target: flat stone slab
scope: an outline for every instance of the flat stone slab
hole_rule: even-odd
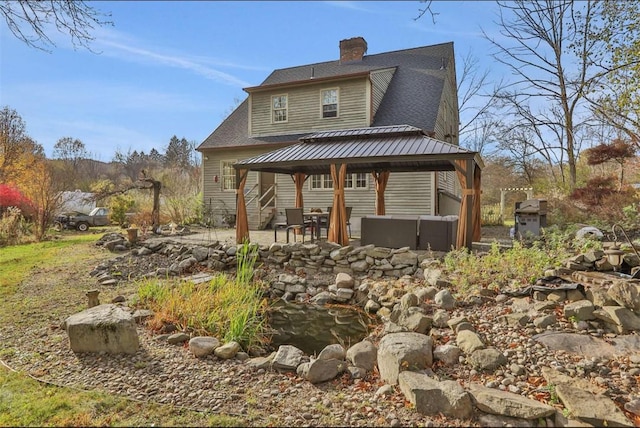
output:
[[[616,351],[614,346],[601,339],[586,335],[572,333],[556,332],[546,332],[535,336],[532,338],[549,349],[555,351],[562,350],[573,353],[582,355],[586,357],[609,358],[615,355]]]
[[[572,418],[576,418],[580,420],[596,426],[621,427],[633,427],[633,424],[615,404],[610,398],[601,394],[595,394],[591,392],[565,384],[556,385],[556,391],[560,399],[569,411]]]
[[[546,332],[535,336],[532,338],[550,349],[555,351],[560,350],[582,355],[586,357],[607,358],[611,358],[617,355],[628,355],[631,353],[640,353],[640,338],[634,335],[619,336],[610,343],[602,339],[587,335],[573,333],[557,332]]]
[[[553,415],[556,411],[554,407],[545,404],[514,393],[508,392],[486,387],[472,383],[469,390],[478,409],[484,412],[494,414],[530,420],[534,420]]]
[[[620,335],[615,338],[611,340],[619,354],[628,355],[632,354],[636,354],[640,355],[640,335],[634,334],[628,335]]]

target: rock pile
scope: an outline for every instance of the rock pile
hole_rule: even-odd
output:
[[[179,333],[167,336],[169,343],[189,343],[190,351],[200,359],[212,354],[222,359],[238,358],[258,372],[273,371],[294,373],[312,383],[322,383],[347,373],[351,378],[362,378],[376,369],[387,386],[396,385],[422,415],[442,414],[454,418],[477,418],[482,425],[543,426],[562,426],[579,424],[633,426],[616,401],[630,414],[640,415],[640,396],[622,394],[602,376],[615,368],[621,382],[637,392],[640,374],[640,302],[638,281],[618,278],[607,284],[591,284],[581,287],[559,287],[550,280],[522,296],[493,293],[486,290],[457,300],[448,290],[454,288],[433,260],[405,249],[393,250],[368,246],[353,248],[324,243],[282,245],[260,248],[261,274],[270,284],[272,296],[295,302],[356,304],[380,318],[384,327],[366,339],[346,348],[338,344],[327,345],[317,356],[308,354],[292,345],[281,345],[269,355],[248,356],[235,342],[221,344],[215,338],[193,337]],[[162,255],[169,259],[165,266],[147,271],[139,276],[185,275],[197,264],[220,272],[236,268],[236,247],[217,244],[209,246],[191,246],[169,241],[155,241],[132,250],[131,259]],[[566,414],[533,398],[540,392],[529,379],[544,378],[548,390],[554,388],[554,398],[568,410]],[[101,280],[115,280],[112,267],[126,264],[124,257],[97,267],[92,274]],[[561,349],[567,357],[563,365],[548,358],[547,350]],[[467,316],[468,308],[477,308],[482,317]],[[555,271],[549,277],[559,278],[568,272]],[[332,280],[313,280],[321,275]]]

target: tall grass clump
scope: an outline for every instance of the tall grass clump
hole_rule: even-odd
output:
[[[24,218],[20,209],[16,207],[9,207],[0,214],[0,247],[19,244],[27,241],[28,235],[32,234],[30,225]]]
[[[151,322],[151,328],[158,329],[165,323],[174,323],[183,329],[202,334],[207,334],[220,338],[225,342],[236,341],[247,349],[264,342],[264,320],[263,315],[267,303],[263,296],[263,285],[258,281],[253,281],[254,268],[257,257],[257,247],[249,244],[244,244],[238,247],[237,256],[237,271],[235,277],[220,273],[207,283],[197,284],[188,281],[172,280],[148,279],[141,282],[138,287],[138,296],[141,304],[151,309],[155,314]]]
[[[483,289],[500,290],[506,288],[516,288],[530,285],[543,276],[546,269],[560,266],[563,261],[575,253],[575,249],[562,233],[558,232],[543,233],[542,238],[529,243],[514,240],[512,248],[501,248],[497,242],[493,243],[488,252],[476,254],[464,249],[452,251],[447,254],[443,261],[444,268],[453,279],[458,293],[464,294]]]

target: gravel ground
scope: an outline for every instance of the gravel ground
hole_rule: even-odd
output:
[[[90,263],[75,269],[43,268],[28,279],[10,299],[21,300],[23,311],[14,323],[0,325],[0,341],[4,350],[0,357],[7,365],[44,381],[88,390],[97,389],[139,400],[161,403],[235,416],[243,424],[255,426],[481,426],[477,420],[453,420],[442,417],[425,417],[414,411],[397,387],[387,395],[375,394],[383,384],[375,372],[361,380],[350,379],[346,376],[315,386],[290,373],[280,373],[254,369],[239,360],[221,360],[214,356],[198,359],[192,356],[185,346],[170,345],[156,338],[141,325],[138,330],[141,343],[140,351],[131,356],[75,354],[70,350],[66,333],[60,329],[60,321],[86,306],[84,291],[95,286],[88,274],[94,265]],[[570,375],[584,377],[599,387],[620,406],[640,389],[640,360],[623,357],[607,360],[590,358],[561,351],[551,352],[531,338],[541,331],[533,328],[513,328],[495,321],[497,317],[509,312],[510,299],[485,299],[483,304],[467,305],[451,310],[450,317],[466,316],[487,344],[503,351],[510,361],[505,368],[491,373],[478,373],[463,363],[451,368],[434,365],[434,372],[441,379],[454,379],[466,387],[472,382],[514,392],[556,406],[542,377],[542,367],[552,367]],[[111,298],[118,294],[129,296],[134,292],[130,284],[118,289],[101,289],[101,296]],[[432,333],[437,345],[451,341],[451,331],[434,329]],[[554,329],[575,332],[571,323],[563,319]],[[51,288],[52,282],[66,286],[64,294]],[[96,249],[96,260],[110,257]],[[602,336],[602,331],[590,330],[581,333]],[[31,301],[24,304],[27,295]]]

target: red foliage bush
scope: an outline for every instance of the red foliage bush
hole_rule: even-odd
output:
[[[584,211],[585,220],[592,219],[600,219],[614,222],[624,220],[623,208],[638,203],[638,198],[636,192],[631,188],[624,188],[621,190],[617,190],[617,181],[615,177],[597,177],[588,181],[585,187],[575,189],[569,197],[569,201]]]
[[[588,181],[585,187],[575,189],[569,197],[573,201],[586,205],[586,209],[592,209],[602,203],[603,199],[617,192],[616,189],[616,179],[613,177],[595,177]]]
[[[20,208],[23,212],[23,213],[31,211],[32,204],[30,200],[23,195],[18,189],[12,186],[4,184],[0,184],[0,213],[4,211],[7,208],[13,206]]]

